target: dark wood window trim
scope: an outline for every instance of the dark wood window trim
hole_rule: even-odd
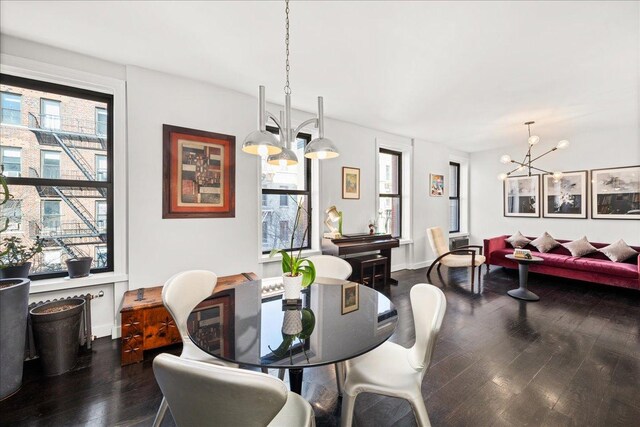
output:
[[[399,151],[396,151],[384,148],[379,148],[379,154],[387,154],[397,156],[398,160],[397,176],[395,177],[397,180],[397,193],[379,193],[379,198],[391,198],[398,199],[399,203],[398,202],[399,209],[398,213],[399,231],[399,235],[391,237],[398,238],[402,238],[402,219],[403,215],[402,210],[403,210],[402,191],[403,182],[402,181],[403,172],[402,167],[402,157],[403,153]],[[379,182],[377,185],[379,186]]]

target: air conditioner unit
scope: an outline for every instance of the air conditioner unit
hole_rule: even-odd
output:
[[[449,242],[450,250],[453,250],[463,246],[469,245],[469,238],[465,236],[461,236],[463,237],[453,237],[449,239]]]

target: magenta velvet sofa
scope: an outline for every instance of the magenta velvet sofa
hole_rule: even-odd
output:
[[[623,262],[613,262],[602,253],[598,252],[582,257],[573,257],[568,250],[561,245],[546,253],[540,253],[534,246],[528,245],[524,248],[531,250],[532,254],[544,259],[543,263],[530,265],[528,271],[538,273],[607,285],[636,289],[640,289],[640,267],[637,255]],[[504,257],[508,254],[512,254],[514,250],[506,240],[510,235],[504,235],[484,240],[484,253],[487,265],[496,265],[514,269],[518,268],[518,263]],[[609,244],[589,242],[595,247],[599,249]],[[556,240],[560,243],[566,243],[570,240]],[[630,246],[635,250],[640,252],[640,247]],[[535,238],[528,237],[531,241]]]

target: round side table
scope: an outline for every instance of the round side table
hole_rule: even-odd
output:
[[[511,260],[518,262],[519,266],[519,288],[508,291],[508,295],[514,298],[529,301],[538,301],[540,298],[534,293],[528,290],[527,286],[528,276],[528,269],[530,264],[542,263],[544,258],[533,256],[530,259],[514,257],[516,256],[509,254],[504,256]]]

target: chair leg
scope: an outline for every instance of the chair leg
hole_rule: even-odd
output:
[[[429,427],[431,426],[425,405],[423,399],[421,395],[411,398],[410,402],[415,414],[416,420],[419,427]]]
[[[159,427],[161,424],[165,416],[166,412],[168,408],[168,404],[166,400],[163,395],[163,397],[161,403],[153,423],[153,427]]]
[[[335,369],[336,379],[337,385],[338,395],[341,396],[343,395],[345,376],[345,369],[344,362],[337,362],[339,363],[335,363]]]
[[[355,401],[357,396],[352,396],[345,392],[343,394],[342,402],[341,419],[341,427],[351,427],[353,423],[354,409],[355,405]]]
[[[428,278],[432,270],[436,265],[436,262],[433,262],[430,266],[427,272],[427,276]]]
[[[474,288],[475,270],[475,265],[472,265],[471,268],[471,289],[472,293],[474,292]]]
[[[278,371],[278,377],[280,380],[284,380],[285,373],[285,369],[281,368]]]

